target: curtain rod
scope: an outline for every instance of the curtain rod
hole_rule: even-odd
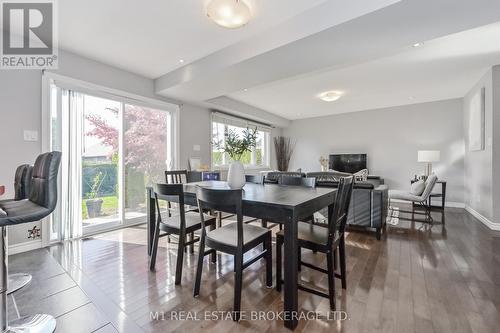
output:
[[[213,113],[217,113],[230,117],[240,120],[241,120],[253,123],[259,125],[266,126],[270,128],[276,128],[270,124],[265,123],[247,118],[235,115],[225,112],[213,109],[212,112]]]

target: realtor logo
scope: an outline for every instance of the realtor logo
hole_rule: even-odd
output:
[[[2,29],[1,56],[0,67],[3,69],[34,69],[57,68],[57,47],[55,17],[55,1],[51,0],[24,2],[3,0],[1,3],[1,25]]]

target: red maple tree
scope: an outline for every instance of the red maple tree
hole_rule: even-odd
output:
[[[126,104],[124,110],[124,157],[125,166],[143,172],[147,178],[146,182],[151,182],[158,181],[166,167],[167,151],[167,128],[168,124],[167,120],[168,114],[165,112],[139,106],[135,106]],[[113,155],[118,153],[119,145],[118,140],[119,134],[117,128],[109,123],[101,116],[93,112],[85,117],[92,124],[92,129],[87,132],[87,135],[93,136],[99,139],[103,145],[111,146]],[[119,110],[111,108],[109,110],[118,115]]]

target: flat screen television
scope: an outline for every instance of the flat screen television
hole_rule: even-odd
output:
[[[355,173],[363,169],[367,168],[367,154],[333,154],[329,156],[329,169],[349,173]]]

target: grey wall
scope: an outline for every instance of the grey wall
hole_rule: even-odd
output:
[[[423,173],[424,165],[417,162],[417,150],[441,150],[441,162],[434,164],[434,170],[440,178],[447,180],[448,184],[447,201],[464,204],[464,156],[462,99],[449,100],[381,109],[293,121],[290,127],[283,130],[283,134],[296,140],[296,147],[291,163],[291,169],[301,168],[306,171],[315,171],[320,170],[319,157],[335,153],[367,153],[370,173],[383,177],[391,189],[409,189],[409,181],[414,175]]]
[[[26,163],[33,163],[36,157],[41,151],[41,142],[24,142],[23,137],[23,130],[37,130],[40,134],[41,126],[41,72],[28,70],[2,70],[0,74],[0,176],[0,185],[6,185],[6,193],[1,199],[14,197],[13,186],[15,169],[18,165]],[[36,224],[39,228],[41,223],[32,223],[18,226],[9,227],[9,244],[27,241],[27,230]]]
[[[211,112],[207,109],[187,104],[183,104],[180,111],[181,115],[179,128],[182,138],[180,141],[179,167],[183,168],[187,168],[189,158],[194,157],[201,158],[201,163],[210,165],[211,161],[210,147],[211,125]],[[196,145],[200,145],[200,151],[194,151],[193,146]]]
[[[465,204],[491,221],[493,218],[493,193],[492,178],[493,174],[492,153],[493,117],[492,74],[492,70],[489,70],[464,98],[464,126],[465,148]],[[469,151],[468,144],[469,118],[470,112],[469,107],[471,99],[482,87],[485,87],[485,150],[481,151]]]

